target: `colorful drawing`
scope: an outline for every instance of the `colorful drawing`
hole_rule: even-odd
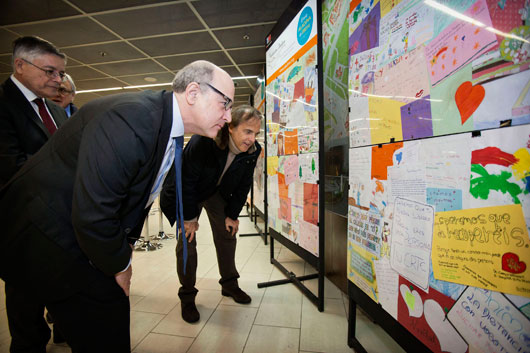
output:
[[[379,24],[381,15],[379,1],[364,19],[363,19],[361,24],[357,28],[351,35],[349,39],[349,49],[350,55],[362,52],[366,50],[374,48],[379,45]]]
[[[431,113],[430,96],[427,96],[422,99],[416,100],[406,105],[401,107],[401,122],[403,139],[414,139],[433,136],[432,118]]]
[[[429,71],[431,78],[431,84],[434,86],[469,62],[473,59],[483,54],[497,45],[497,39],[494,33],[472,23],[456,19],[450,25],[428,44],[425,51],[427,59],[429,63]],[[492,25],[487,5],[485,0],[477,0],[464,14],[465,16],[481,23],[487,27]]]
[[[455,102],[460,114],[462,121],[463,125],[468,119],[475,111],[479,106],[484,98],[485,94],[485,89],[480,85],[475,85],[474,87],[470,81],[466,81],[460,85],[456,91],[455,96]]]
[[[468,347],[466,343],[446,319],[446,313],[453,305],[455,301],[430,287],[428,294],[417,287],[412,283],[400,276],[399,281],[400,294],[398,297],[398,321],[422,342],[433,352],[443,352],[464,353],[468,351]]]

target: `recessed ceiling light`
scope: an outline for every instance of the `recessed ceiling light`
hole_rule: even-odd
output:
[[[104,51],[100,51],[99,54],[100,56],[104,57],[108,55],[108,53]]]
[[[144,77],[144,80],[148,82],[156,82],[157,80],[156,78],[152,77]]]
[[[244,40],[249,40],[250,38],[251,37],[247,34],[243,35],[243,37]]]

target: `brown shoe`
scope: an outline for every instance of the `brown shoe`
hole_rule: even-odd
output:
[[[222,294],[223,296],[232,297],[236,303],[247,304],[251,302],[251,297],[238,287],[231,289],[222,288]]]
[[[189,323],[193,323],[199,321],[200,319],[200,314],[194,302],[181,302],[181,313],[183,320]]]

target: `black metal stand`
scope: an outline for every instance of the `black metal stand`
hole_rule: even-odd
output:
[[[158,235],[154,235],[152,238],[152,239],[159,240],[171,239],[175,237],[174,236],[173,234],[165,233],[163,223],[163,217],[161,209],[159,207],[159,231]]]
[[[349,308],[348,327],[348,345],[355,350],[355,352],[363,353],[367,352],[359,341],[355,336],[356,328],[356,313],[357,305],[370,315],[374,322],[376,323],[388,333],[405,351],[417,353],[426,352],[433,352],[428,348],[411,333],[397,321],[385,310],[379,304],[375,303],[372,299],[356,286],[352,282],[348,281]]]
[[[300,289],[305,296],[315,304],[320,312],[324,311],[324,273],[321,269],[323,268],[323,260],[308,252],[308,251],[293,243],[277,232],[273,229],[269,229],[270,239],[271,263],[277,267],[287,278],[282,280],[278,280],[258,283],[256,287],[261,288],[291,283]],[[315,268],[319,272],[307,275],[299,276],[288,270],[278,261],[274,257],[274,240],[278,241],[284,246],[299,256]],[[316,295],[307,288],[303,283],[304,280],[318,279],[318,295]]]
[[[254,200],[254,188],[253,183],[250,190],[250,203],[251,204],[247,203],[247,215],[241,215],[238,217],[250,217],[251,222],[253,220]],[[255,236],[261,236],[263,240],[265,245],[267,245],[267,234],[263,232],[258,228],[256,224],[257,220],[256,221],[257,216],[254,216],[254,223],[255,227],[258,232],[254,233],[251,233],[239,234],[240,237]]]
[[[155,239],[155,236],[149,236],[149,215],[148,215],[145,220],[144,226],[145,232],[144,231],[145,236],[143,236],[139,239],[136,242],[134,248],[135,251],[152,251],[160,249],[163,245],[157,240],[159,239]]]

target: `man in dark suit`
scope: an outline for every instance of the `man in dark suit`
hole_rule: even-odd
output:
[[[195,304],[195,297],[199,291],[195,288],[198,257],[196,247],[195,233],[199,227],[198,218],[204,208],[211,226],[218,262],[218,266],[221,277],[220,281],[222,295],[232,297],[237,303],[246,304],[251,303],[251,298],[238,285],[239,274],[235,266],[236,236],[239,225],[238,218],[251,186],[257,159],[262,149],[256,139],[260,131],[262,116],[259,111],[249,105],[241,105],[232,111],[232,122],[221,129],[215,139],[194,135],[184,149],[182,178],[185,227],[186,237],[188,241],[188,255],[185,272],[183,258],[183,236],[179,239],[176,250],[177,260],[177,272],[181,286],[178,293],[181,300],[181,315],[185,321],[192,323],[200,320],[200,314]],[[165,183],[160,202],[162,210],[171,223],[175,222],[175,178],[168,178]]]
[[[51,98],[56,104],[62,107],[65,111],[68,118],[76,112],[78,108],[73,103],[76,93],[76,87],[74,82],[72,78],[69,74],[65,74],[65,80],[61,84],[57,92],[56,96]]]
[[[0,192],[0,223],[4,228],[0,240],[0,276],[7,283],[42,301],[46,306],[74,352],[130,352],[130,310],[128,297],[132,270],[131,266],[132,244],[139,238],[145,218],[174,160],[175,141],[185,133],[194,133],[214,137],[222,126],[231,120],[230,111],[235,89],[232,80],[225,71],[206,61],[198,61],[185,66],[175,76],[172,92],[148,91],[108,96],[85,104],[11,180]]]
[[[66,62],[65,55],[57,50],[52,44],[37,37],[22,37],[13,42],[13,74],[0,87],[0,187],[4,185],[32,155],[36,153],[55,131],[66,119],[66,115],[63,110],[45,97],[54,97],[63,79]],[[42,116],[39,105],[43,103],[48,116]],[[51,116],[51,122],[46,119]]]
[[[19,37],[13,44],[13,74],[0,87],[0,188],[17,172],[28,159],[40,149],[51,136],[66,120],[65,111],[44,97],[55,96],[64,76],[66,61],[65,55],[61,53],[50,43],[37,37]],[[5,287],[9,328],[12,336],[11,352],[25,351],[34,341],[47,343],[50,337],[50,331],[44,319],[44,305],[40,302],[24,297],[25,291],[17,292],[16,288],[6,283]],[[54,341],[61,342],[60,335],[55,330]]]

